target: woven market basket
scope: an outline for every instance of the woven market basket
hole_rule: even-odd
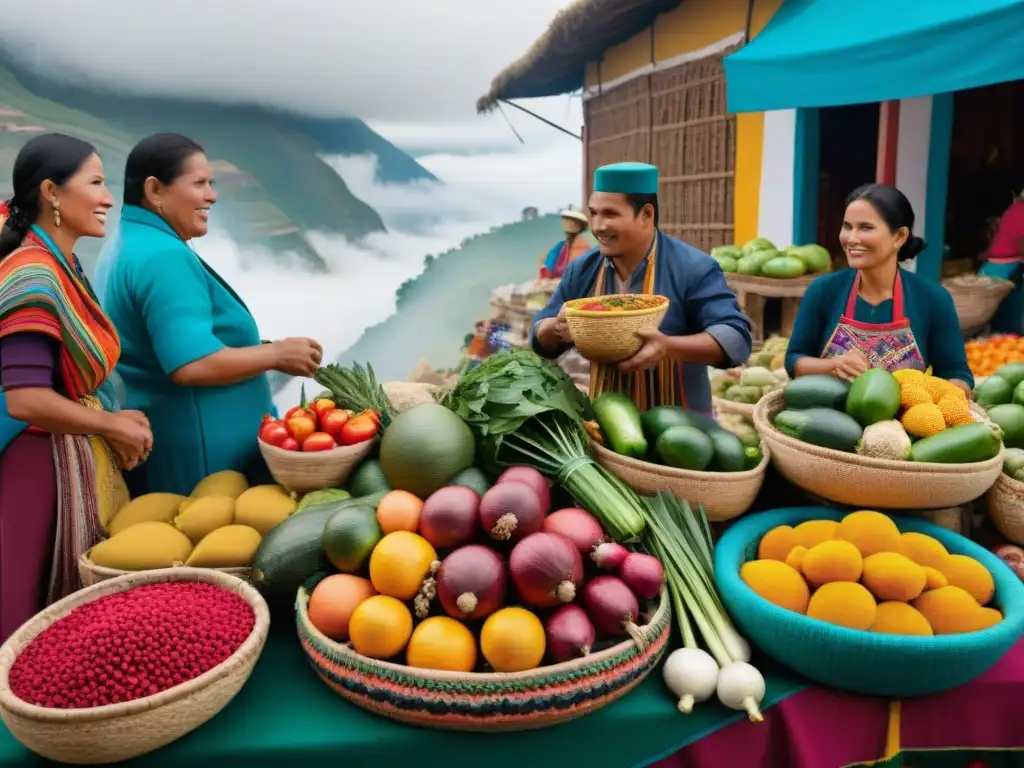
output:
[[[971,336],[981,331],[990,321],[1001,303],[1015,286],[1011,281],[994,277],[988,277],[983,281],[963,282],[955,278],[944,280],[942,284],[950,294],[959,317],[961,329],[965,335]]]
[[[995,526],[1007,539],[1016,544],[1024,546],[1024,482],[1017,481],[1004,473],[1000,473],[999,477],[986,496],[989,516]]]
[[[725,274],[727,284],[735,291],[738,288],[755,289],[755,294],[757,288],[788,289],[806,289],[814,279],[828,272],[811,273],[795,278],[784,279],[750,275],[745,275],[733,272]]]
[[[740,565],[756,556],[757,546],[765,532],[779,525],[795,525],[811,519],[841,519],[843,512],[822,507],[794,507],[753,514],[731,526],[717,543],[714,552],[715,578],[723,603],[740,630],[757,648],[808,678],[841,690],[891,697],[917,696],[957,687],[983,674],[1011,649],[1024,632],[1024,583],[999,557],[961,536],[911,516],[892,517],[901,531],[914,531],[934,537],[951,553],[966,555],[979,561],[993,575],[996,589],[993,605],[1001,609],[1005,617],[998,625],[982,631],[958,635],[906,636],[859,631],[823,622],[769,603],[750,589],[739,576]]]
[[[350,446],[339,446],[327,451],[312,452],[288,451],[258,440],[260,451],[275,481],[291,492],[303,493],[342,486],[356,466],[370,454],[378,442],[377,438]]]
[[[270,619],[266,603],[254,588],[233,576],[206,569],[177,568],[142,572],[114,578],[72,594],[47,608],[17,630],[0,649],[0,716],[11,734],[27,748],[47,759],[72,764],[101,764],[125,760],[149,753],[174,741],[207,722],[229,703],[248,679],[266,641]],[[217,585],[238,594],[251,606],[255,614],[255,624],[251,634],[230,658],[200,676],[154,695],[129,702],[84,709],[52,709],[25,703],[12,693],[9,686],[9,673],[18,654],[41,632],[77,607],[103,597],[144,585],[174,581],[196,581]]]
[[[662,301],[658,306],[640,310],[620,311],[590,311],[579,309],[582,305],[599,300],[625,298],[630,294],[616,294],[592,298],[583,298],[566,302],[566,318],[576,349],[588,360],[601,363],[615,363],[627,359],[636,353],[642,345],[642,339],[636,335],[637,331],[648,328],[658,328],[668,309],[669,299],[663,296],[655,296]]]
[[[91,561],[86,553],[79,559],[78,568],[83,587],[88,587],[114,578],[140,572],[115,569],[97,565]],[[250,567],[234,567],[232,568],[224,568],[208,569],[233,576],[247,582],[250,580]],[[186,567],[182,565],[177,567]]]
[[[751,404],[734,402],[713,395],[712,399],[713,409],[719,413],[734,413],[744,416],[749,419],[752,419],[755,405]]]
[[[762,460],[756,468],[739,472],[719,472],[684,470],[643,461],[619,455],[590,439],[590,449],[596,461],[641,495],[652,495],[661,491],[667,491],[677,498],[686,501],[692,506],[702,505],[710,522],[726,521],[744,514],[753,504],[763,484],[769,460],[769,446],[762,441]]]
[[[983,496],[995,482],[1002,470],[1002,454],[984,462],[965,464],[948,464],[876,459],[821,447],[800,441],[785,435],[774,427],[772,419],[784,406],[784,394],[780,390],[762,398],[754,410],[754,424],[764,443],[770,447],[772,462],[787,480],[797,486],[830,501],[851,506],[880,509],[932,509],[958,506]]]
[[[319,678],[345,699],[376,714],[413,725],[453,731],[499,732],[539,729],[563,723],[602,708],[630,692],[655,668],[669,642],[671,612],[667,593],[663,588],[657,608],[640,630],[648,644],[642,649],[631,639],[576,660],[516,673],[459,673],[414,668],[361,656],[348,645],[331,641],[311,624],[307,613],[308,593],[300,588],[296,603],[296,617],[300,642]]]

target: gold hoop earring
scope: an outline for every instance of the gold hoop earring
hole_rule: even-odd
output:
[[[59,200],[54,200],[52,204],[54,215],[55,226],[59,228],[61,224],[60,205]]]

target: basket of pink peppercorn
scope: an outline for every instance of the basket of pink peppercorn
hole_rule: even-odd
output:
[[[99,583],[58,601],[25,623],[0,648],[0,716],[13,736],[27,748],[49,760],[75,764],[96,764],[120,761],[144,755],[179,738],[212,718],[233,698],[247,680],[263,648],[269,628],[269,612],[265,601],[253,587],[235,576],[212,570],[181,567],[128,574]]]

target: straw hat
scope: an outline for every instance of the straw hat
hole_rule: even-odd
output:
[[[561,212],[560,217],[565,218],[572,219],[580,222],[586,225],[589,225],[589,219],[583,212],[570,209],[566,209]]]

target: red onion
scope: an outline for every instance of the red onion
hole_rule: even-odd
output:
[[[523,602],[533,607],[552,607],[571,602],[575,598],[578,587],[582,584],[584,576],[582,556],[570,540],[557,534],[539,532],[532,534],[519,542],[512,550],[509,561],[509,568],[513,582]]]
[[[619,544],[612,542],[604,542],[597,545],[591,553],[591,558],[599,568],[612,571],[617,571],[629,554],[629,550]]]
[[[1006,544],[995,547],[992,551],[998,556],[1024,581],[1024,549],[1015,545]]]
[[[440,489],[429,496],[424,503],[420,515],[420,534],[435,548],[446,549],[470,543],[475,539],[479,526],[479,509],[480,499],[476,492],[469,488],[461,486],[449,486]]]
[[[605,537],[604,532],[597,520],[583,509],[577,508],[567,508],[554,512],[543,519],[542,531],[564,535],[584,554],[590,553],[596,545],[602,542]]]
[[[545,514],[550,510],[550,483],[538,470],[527,466],[514,466],[504,471],[496,481],[496,485],[508,482],[519,482],[528,486],[536,493]]]
[[[545,625],[545,631],[547,639],[547,648],[551,657],[557,662],[567,661],[588,655],[595,641],[595,628],[584,610],[576,604],[567,604],[558,609],[550,616]]]
[[[619,577],[638,595],[647,599],[654,599],[659,593],[664,580],[664,574],[662,566],[658,560],[650,555],[635,552],[631,552],[626,557],[619,570]]]
[[[639,646],[644,647],[646,643],[636,624],[640,614],[638,601],[631,589],[620,579],[614,576],[603,575],[594,578],[584,586],[583,601],[589,615],[598,631],[609,636],[631,636]]]
[[[545,509],[531,487],[523,483],[511,481],[506,481],[489,489],[480,501],[479,512],[484,531],[493,539],[500,541],[518,541],[541,530]]]
[[[454,551],[444,559],[436,576],[438,597],[443,608],[448,615],[461,620],[473,620],[485,618],[503,605],[507,588],[506,571],[501,557],[491,549],[480,545],[468,545]]]

